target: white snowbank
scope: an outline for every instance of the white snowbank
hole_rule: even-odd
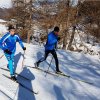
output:
[[[4,25],[0,24],[0,37],[4,35],[7,31],[7,27]]]
[[[0,0],[0,8],[11,8],[12,6],[12,1],[10,0]]]

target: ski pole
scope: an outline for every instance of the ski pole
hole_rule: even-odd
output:
[[[53,60],[53,55],[50,63],[46,72],[46,73],[45,77],[47,75],[47,71],[48,72],[50,67]]]
[[[24,51],[23,57],[22,66],[22,70],[24,65],[25,53],[25,49]]]
[[[4,53],[0,58],[1,59],[4,55]]]

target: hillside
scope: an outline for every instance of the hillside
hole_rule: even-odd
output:
[[[32,90],[39,92],[38,95],[36,95],[30,92],[26,89],[22,87],[16,83],[12,81],[4,76],[5,75],[9,76],[9,72],[0,69],[0,95],[3,99],[1,100],[9,100],[9,98],[13,100],[81,100],[99,100],[100,98],[100,78],[99,80],[100,74],[100,63],[98,58],[93,56],[82,54],[84,53],[75,53],[68,51],[58,50],[57,52],[59,60],[60,66],[61,71],[71,76],[72,78],[69,79],[69,78],[62,76],[58,76],[47,74],[45,73],[32,68],[30,68],[27,66],[34,67],[34,63],[40,58],[44,55],[43,54],[44,48],[36,45],[26,44],[25,45],[27,48],[25,55],[24,66],[22,66],[23,55],[23,51],[22,50],[19,46],[19,43],[17,46],[17,51],[15,57],[15,62],[16,72],[19,73],[24,76],[31,80],[32,81],[28,81],[24,79],[19,76],[17,78],[20,82]],[[44,69],[42,70],[47,70],[52,57],[51,54],[47,59],[47,61],[40,64],[40,68]],[[2,59],[0,59],[0,68],[3,68],[7,69],[7,62],[4,56]],[[50,68],[49,69],[50,72],[54,73],[55,69],[54,59],[52,64]],[[77,81],[76,79],[82,80],[93,83],[94,84],[89,84],[81,81]],[[2,50],[1,52],[0,50],[0,57],[3,53]]]

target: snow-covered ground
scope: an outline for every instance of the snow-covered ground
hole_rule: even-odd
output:
[[[94,83],[92,84],[88,84],[80,81],[76,81],[76,80],[69,78],[71,79],[61,76],[54,76],[28,67],[26,66],[33,66],[34,68],[34,63],[44,55],[44,48],[36,45],[26,44],[25,45],[27,48],[25,55],[24,66],[22,66],[23,54],[24,53],[18,43],[17,46],[17,51],[15,57],[15,66],[16,72],[30,79],[32,81],[28,81],[24,79],[23,79],[19,76],[17,77],[20,82],[28,87],[33,90],[37,92],[38,90],[39,94],[37,95],[36,95],[30,92],[26,89],[25,89],[16,83],[5,77],[3,76],[5,75],[9,76],[9,72],[3,71],[5,70],[0,69],[0,98],[2,98],[2,100],[10,100],[8,99],[15,100],[100,100],[100,60],[96,57],[79,53],[75,53],[68,51],[58,50],[57,52],[59,60],[60,65],[60,70],[76,79],[83,80]],[[50,62],[52,58],[52,55],[50,55],[45,62],[44,62],[40,64],[40,68],[47,70]],[[0,67],[6,68],[7,64],[6,58],[4,56],[1,60],[0,58]],[[49,70],[50,72],[54,72],[55,70],[54,58],[53,61]],[[0,55],[1,57],[3,53],[0,49]]]
[[[0,0],[0,8],[11,8],[12,6],[12,0]]]

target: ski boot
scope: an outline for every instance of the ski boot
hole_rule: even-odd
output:
[[[11,80],[16,81],[18,80],[16,78],[13,74],[11,77]]]
[[[60,70],[56,70],[56,72],[57,74],[61,74],[62,72]]]

